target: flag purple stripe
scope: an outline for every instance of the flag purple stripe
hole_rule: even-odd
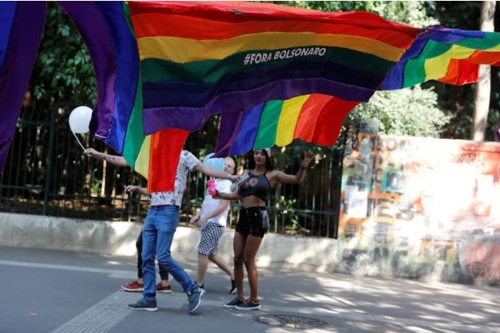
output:
[[[90,125],[90,129],[97,138],[105,139],[105,143],[122,153],[128,124],[136,96],[139,72],[138,50],[135,38],[129,28],[121,2],[75,2],[63,1],[59,3],[75,23],[83,37],[93,61],[96,76],[98,91],[98,100]],[[92,20],[87,19],[92,16]]]
[[[258,131],[262,113],[265,106],[265,104],[261,104],[254,107],[245,113],[242,122],[245,125],[240,127],[235,139],[232,145],[231,150],[231,155],[238,155],[252,150]]]
[[[17,121],[25,92],[28,85],[32,70],[35,63],[45,23],[46,2],[16,2],[16,9],[15,18],[12,22],[8,45],[2,66],[0,70],[0,165],[0,172],[4,168],[8,151],[14,135]],[[11,7],[11,3],[0,3],[0,12]],[[9,32],[4,31],[0,31],[2,35]]]
[[[244,112],[250,109],[256,105],[263,104],[270,100],[285,100],[300,95],[314,93],[330,95],[349,101],[357,101],[364,102],[369,100],[373,94],[375,90],[352,86],[330,81],[320,78],[313,79],[308,79],[282,80],[263,85],[249,91],[237,91],[225,94],[221,94],[211,99],[204,107],[170,107],[148,108],[144,108],[144,126],[145,134],[151,134],[164,128],[173,128],[184,129],[190,131],[195,131],[201,129],[205,121],[215,114],[221,114],[229,112]]]
[[[433,26],[428,29],[436,32],[441,32],[432,36],[432,40],[439,42],[456,43],[464,39],[469,38],[476,38],[483,39],[487,34],[483,31],[468,30],[456,29],[449,29],[444,27],[438,26]]]
[[[105,139],[106,144],[114,148],[117,152],[122,153],[129,123],[135,100],[139,81],[139,61],[137,45],[135,37],[128,24],[128,18],[123,8],[123,2],[69,2],[63,1],[59,3],[66,11],[78,28],[84,39],[92,59],[96,75],[98,95],[98,101],[91,120],[90,129],[95,136],[101,139]]]
[[[108,2],[104,1],[97,4],[105,17],[114,43],[117,66],[117,75],[116,79],[115,92],[119,98],[116,98],[115,103],[114,121],[105,142],[121,153],[124,147],[125,138],[136,97],[137,90],[139,82],[139,54],[135,37],[127,23],[127,19],[121,2]]]
[[[284,65],[269,67],[264,70],[254,70],[232,73],[225,76],[217,83],[203,83],[165,80],[145,82],[143,86],[144,108],[151,108],[176,106],[191,107],[202,107],[208,99],[218,95],[238,91],[248,91],[265,84],[281,80],[322,78],[326,80],[363,88],[376,89],[383,80],[385,75],[351,67],[341,64],[312,61],[294,61]]]
[[[221,116],[220,123],[220,128],[216,146],[216,153],[214,157],[222,157],[231,155],[231,151],[232,145],[240,128],[243,124],[242,121],[245,113],[239,112],[233,112],[231,113],[226,113]]]
[[[143,82],[143,104],[144,108],[155,108],[164,106],[202,107],[210,97],[215,84],[209,83],[199,83],[180,81],[157,81],[153,82]]]
[[[10,1],[8,2],[2,2],[0,5],[0,68],[2,68],[5,58],[8,46],[9,38],[13,20],[16,12],[16,2]]]

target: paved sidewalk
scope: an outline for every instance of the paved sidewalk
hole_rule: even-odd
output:
[[[422,282],[409,280],[356,277],[338,274],[306,273],[281,267],[260,269],[260,289],[262,310],[243,312],[224,308],[223,304],[233,297],[228,294],[230,282],[223,272],[211,264],[205,284],[207,291],[196,314],[190,315],[187,310],[187,297],[173,281],[173,294],[158,294],[159,312],[132,311],[126,305],[140,299],[141,294],[120,291],[119,286],[135,278],[135,261],[131,257],[100,256],[95,254],[5,247],[0,247],[0,333],[111,332],[120,333],[197,332],[210,333],[229,332],[244,333],[267,332],[271,333],[294,332],[500,332],[499,300],[500,288],[496,287]],[[182,262],[191,275],[195,276],[196,262]]]

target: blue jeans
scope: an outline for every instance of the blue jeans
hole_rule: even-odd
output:
[[[143,248],[142,252],[143,266],[144,291],[143,293],[145,300],[150,301],[156,300],[156,280],[155,257],[157,257],[159,264],[167,270],[182,287],[185,292],[191,291],[198,288],[183,268],[171,257],[171,247],[175,231],[178,225],[180,216],[179,207],[172,205],[166,206],[151,206],[145,221],[143,228]]]

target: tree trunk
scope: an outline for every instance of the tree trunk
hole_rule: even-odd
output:
[[[491,74],[489,65],[480,65],[479,70],[479,80],[477,84],[475,99],[475,104],[472,134],[472,140],[477,141],[484,141],[485,136],[485,132],[489,110],[490,105],[491,83]],[[495,1],[486,1],[482,3],[481,18],[481,31],[485,31],[490,32],[494,31]]]

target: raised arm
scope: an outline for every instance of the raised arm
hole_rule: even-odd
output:
[[[122,156],[114,155],[112,155],[98,151],[93,148],[87,148],[84,153],[89,157],[91,157],[102,160],[106,161],[114,165],[122,167],[127,167],[129,166],[126,161]]]
[[[305,176],[308,167],[314,156],[310,151],[304,152],[304,157],[301,163],[298,171],[295,175],[287,174],[281,171],[273,171],[274,175],[273,174],[275,180],[284,183],[293,184],[297,184],[302,182]]]
[[[196,170],[201,172],[209,176],[216,177],[214,178],[227,179],[233,181],[238,181],[239,177],[239,176],[234,175],[221,171],[215,169],[200,162],[196,165]]]

